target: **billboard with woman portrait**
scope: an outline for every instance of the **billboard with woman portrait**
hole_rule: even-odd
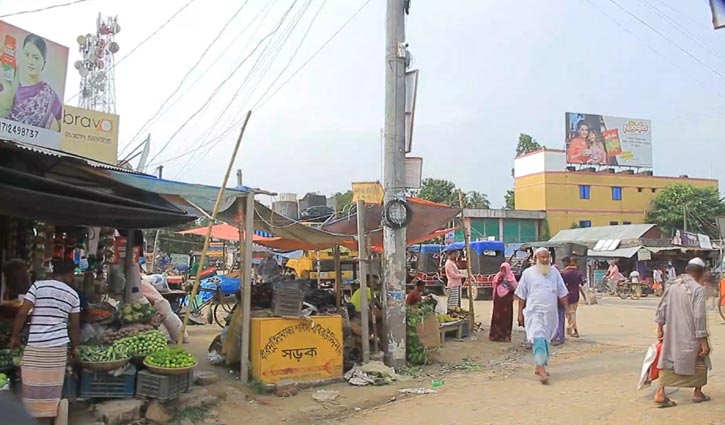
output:
[[[648,168],[652,168],[651,129],[651,122],[647,120],[568,112],[565,116],[566,132],[566,152],[567,162],[573,164],[624,166]]]
[[[2,48],[0,55],[0,138],[35,144],[60,150],[61,136],[60,132],[63,113],[63,103],[68,57],[68,48],[48,40],[38,35],[0,21],[0,44]]]

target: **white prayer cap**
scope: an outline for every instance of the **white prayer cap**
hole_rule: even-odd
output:
[[[534,251],[534,255],[536,256],[541,253],[545,252],[548,253],[548,249],[544,247],[540,247]]]
[[[695,257],[689,261],[688,264],[689,265],[699,266],[700,267],[705,268],[706,266],[702,259],[699,258],[699,257]]]

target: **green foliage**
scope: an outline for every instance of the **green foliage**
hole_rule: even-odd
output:
[[[424,300],[415,307],[406,307],[406,322],[407,326],[406,337],[406,357],[409,364],[414,365],[421,365],[427,363],[427,351],[420,340],[417,331],[418,326],[425,317],[434,312],[435,306],[434,301],[430,300]]]
[[[657,224],[666,235],[671,233],[675,229],[684,227],[685,214],[687,218],[687,229],[692,229],[711,236],[717,236],[716,218],[725,214],[725,204],[720,194],[716,188],[699,188],[689,185],[675,184],[667,187],[658,194],[653,201],[647,218],[649,222]]]
[[[570,229],[576,229],[580,228],[580,226],[577,222],[573,222],[570,227]]]
[[[515,208],[515,193],[513,189],[508,189],[505,195],[505,209],[514,210]]]
[[[353,190],[349,190],[343,193],[338,192],[333,195],[333,197],[335,200],[335,208],[337,212],[341,211],[348,205],[352,204],[353,194]]]
[[[549,225],[547,219],[544,219],[542,223],[540,231],[541,231],[540,240],[544,241],[548,241],[551,237]]]
[[[545,146],[540,145],[537,141],[527,134],[521,133],[519,137],[516,149],[516,157],[542,149]]]
[[[434,202],[441,203],[456,207],[460,207],[459,196],[460,191],[453,182],[442,179],[425,178],[422,182],[421,189],[417,192],[417,197]],[[464,194],[463,199],[463,208],[471,208],[486,209],[490,208],[490,202],[485,194],[477,191],[471,191]]]

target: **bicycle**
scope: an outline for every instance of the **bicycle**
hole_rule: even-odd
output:
[[[634,301],[640,299],[641,295],[641,286],[637,283],[633,283],[627,281],[618,283],[616,290],[616,293],[620,298],[624,300],[631,297]]]
[[[216,323],[220,327],[224,328],[226,324],[227,318],[232,312],[236,304],[236,300],[234,296],[224,296],[220,286],[218,286],[214,289],[199,288],[199,293],[208,292],[212,293],[212,297],[203,302],[199,303],[198,299],[191,300],[191,306],[190,315],[200,321],[203,320],[208,324]],[[202,319],[205,312],[207,317]]]

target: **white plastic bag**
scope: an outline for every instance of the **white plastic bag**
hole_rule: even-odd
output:
[[[647,349],[642,366],[639,382],[636,390],[640,390],[651,385],[650,373],[650,368],[652,367],[657,355],[657,344],[653,344]]]
[[[157,301],[154,305],[155,309],[163,316],[163,326],[166,330],[169,336],[168,339],[175,343],[183,326],[181,319],[172,311],[169,301],[165,299]],[[188,342],[188,332],[184,332],[183,342]]]

